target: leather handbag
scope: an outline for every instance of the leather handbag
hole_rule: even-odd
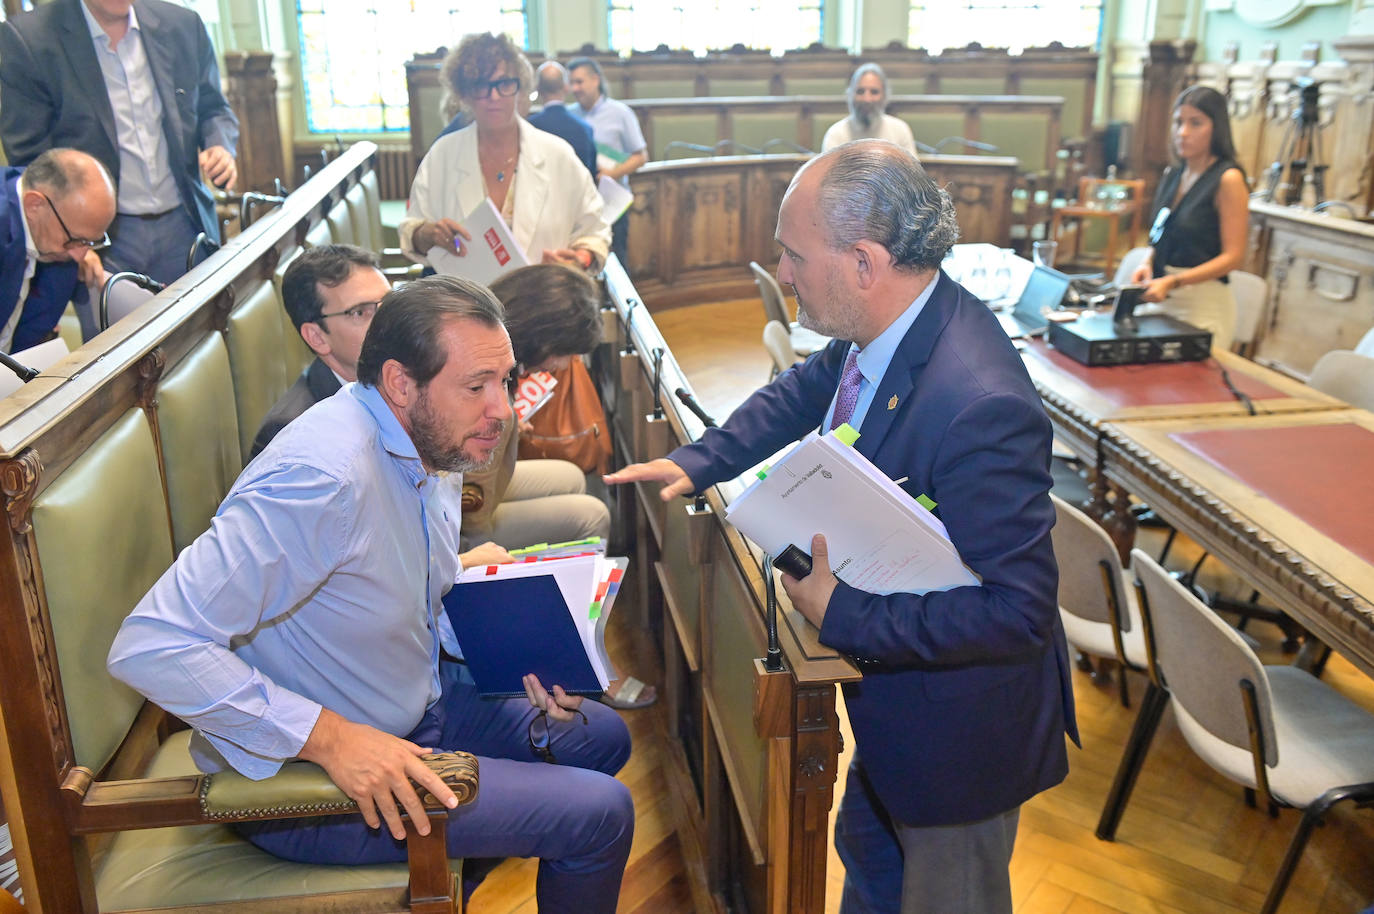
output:
[[[562,459],[573,463],[585,472],[605,473],[609,468],[612,448],[606,417],[595,384],[581,358],[573,358],[567,368],[553,373],[558,382],[551,399],[530,417],[531,431],[521,435],[518,454],[521,459]]]

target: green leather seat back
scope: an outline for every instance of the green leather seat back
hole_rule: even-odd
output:
[[[634,99],[691,97],[695,97],[695,84],[693,79],[687,78],[679,79],[636,79],[634,83]]]
[[[842,96],[847,84],[847,77],[843,79],[838,79],[831,77],[785,77],[784,94],[794,95]]]
[[[123,415],[37,497],[32,508],[32,523],[77,764],[99,771],[122,742],[144,698],[109,675],[104,662],[120,624],[173,560],[173,552],[166,505],[151,428],[143,411],[134,407]]]
[[[242,468],[239,433],[227,347],[221,334],[213,331],[175,366],[159,384],[157,414],[171,517],[174,552],[178,553],[207,528],[217,508]]]
[[[964,121],[962,115],[951,113],[923,113],[919,108],[913,109],[904,106],[902,110],[892,112],[911,128],[915,140],[933,147],[944,138],[964,135]],[[945,154],[964,154],[968,151],[959,144],[950,144],[940,151]]]
[[[370,232],[376,246],[376,250],[380,253],[383,248],[396,245],[388,245],[384,231],[380,210],[381,198],[378,175],[374,169],[365,173],[360,180],[359,185],[363,189],[367,206],[366,212],[370,225]]]
[[[670,141],[679,141],[711,147],[720,139],[716,113],[673,114],[656,114],[653,120],[655,149],[650,151],[651,157],[662,159],[703,156],[710,153],[678,151],[671,154],[665,150]]]
[[[236,403],[241,458],[246,462],[256,433],[264,417],[294,378],[294,374],[288,375],[285,343],[283,338],[281,310],[271,282],[263,280],[231,312],[228,319],[227,345]]]
[[[362,184],[357,184],[348,191],[344,199],[348,209],[354,232],[354,243],[360,247],[375,253],[381,249],[380,238],[374,235],[372,222],[368,214],[368,202],[366,192]]]
[[[327,219],[331,236],[337,244],[357,244],[357,237],[352,216],[346,199],[341,199],[333,204],[327,215]]]
[[[292,911],[290,901],[269,901],[319,893],[392,888],[400,899],[409,881],[406,863],[349,867],[299,864],[275,858],[238,837],[227,825],[208,825],[131,831],[117,834],[95,868],[96,891],[102,913],[234,901],[265,900],[261,910]],[[145,776],[168,777],[197,773],[186,748],[190,731],[179,731],[164,742]]]
[[[312,247],[334,243],[338,239],[333,233],[332,227],[327,219],[319,221],[309,229],[305,237],[305,247]]]
[[[1000,95],[1007,94],[1006,81],[1000,77],[941,77],[939,84],[939,94],[946,95]]]
[[[313,353],[301,338],[284,306],[282,295],[282,284],[285,270],[303,249],[299,247],[292,247],[280,260],[272,278],[273,287],[279,306],[285,351],[288,384],[293,383],[295,378],[314,357]]]
[[[410,90],[412,94],[409,115],[411,132],[421,139],[421,148],[427,150],[438,136],[448,121],[441,112],[443,90],[437,80],[431,84],[420,82],[415,83]]]
[[[1029,78],[1023,78],[1020,83],[1022,95],[1060,96],[1065,99],[1061,113],[1061,137],[1068,138],[1081,137],[1084,133],[1084,120],[1087,101],[1087,84],[1081,79]]]
[[[1017,157],[1020,161],[1019,171],[1024,172],[1037,172],[1052,168],[1054,163],[1047,158],[1048,125],[1044,115],[1027,113],[994,113],[984,109],[981,125],[981,140],[997,146],[999,155]]]
[[[709,96],[718,97],[767,96],[772,94],[770,88],[770,78],[709,78]]]
[[[797,136],[797,117],[790,113],[773,114],[760,112],[753,112],[746,114],[736,115],[733,120],[733,137],[738,142],[761,150],[770,139],[781,139],[795,143]],[[771,150],[777,152],[791,152],[790,146]]]

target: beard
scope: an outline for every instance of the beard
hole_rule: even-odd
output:
[[[852,115],[857,123],[865,130],[871,129],[878,118],[879,108],[877,104],[869,102],[856,102],[852,106]]]
[[[799,326],[823,335],[841,339],[851,339],[861,322],[862,312],[858,305],[842,297],[832,276],[827,282],[824,294],[825,303],[825,315],[818,314],[809,309],[801,294],[793,287],[797,303],[797,322]]]
[[[422,389],[409,415],[409,435],[423,463],[433,470],[449,472],[471,472],[485,469],[491,465],[500,448],[493,448],[483,457],[470,453],[466,448],[468,440],[477,437],[498,437],[504,432],[506,423],[501,420],[491,420],[483,427],[466,435],[454,444],[449,423],[433,408],[427,389]]]

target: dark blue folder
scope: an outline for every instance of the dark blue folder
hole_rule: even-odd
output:
[[[489,697],[524,696],[523,675],[533,672],[547,689],[559,684],[568,694],[596,696],[604,691],[586,654],[572,616],[553,575],[536,575],[455,585],[442,600],[479,693]],[[587,613],[590,607],[580,607],[580,612]]]

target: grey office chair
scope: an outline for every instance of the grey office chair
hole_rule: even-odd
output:
[[[1333,350],[1320,357],[1314,366],[1308,381],[1310,386],[1362,409],[1374,410],[1374,357],[1363,355],[1351,350]]]
[[[807,356],[825,347],[832,339],[801,327],[790,318],[781,287],[769,271],[757,263],[750,261],[750,267],[760,294],[767,320],[780,322],[788,331],[792,346],[800,356]]]

